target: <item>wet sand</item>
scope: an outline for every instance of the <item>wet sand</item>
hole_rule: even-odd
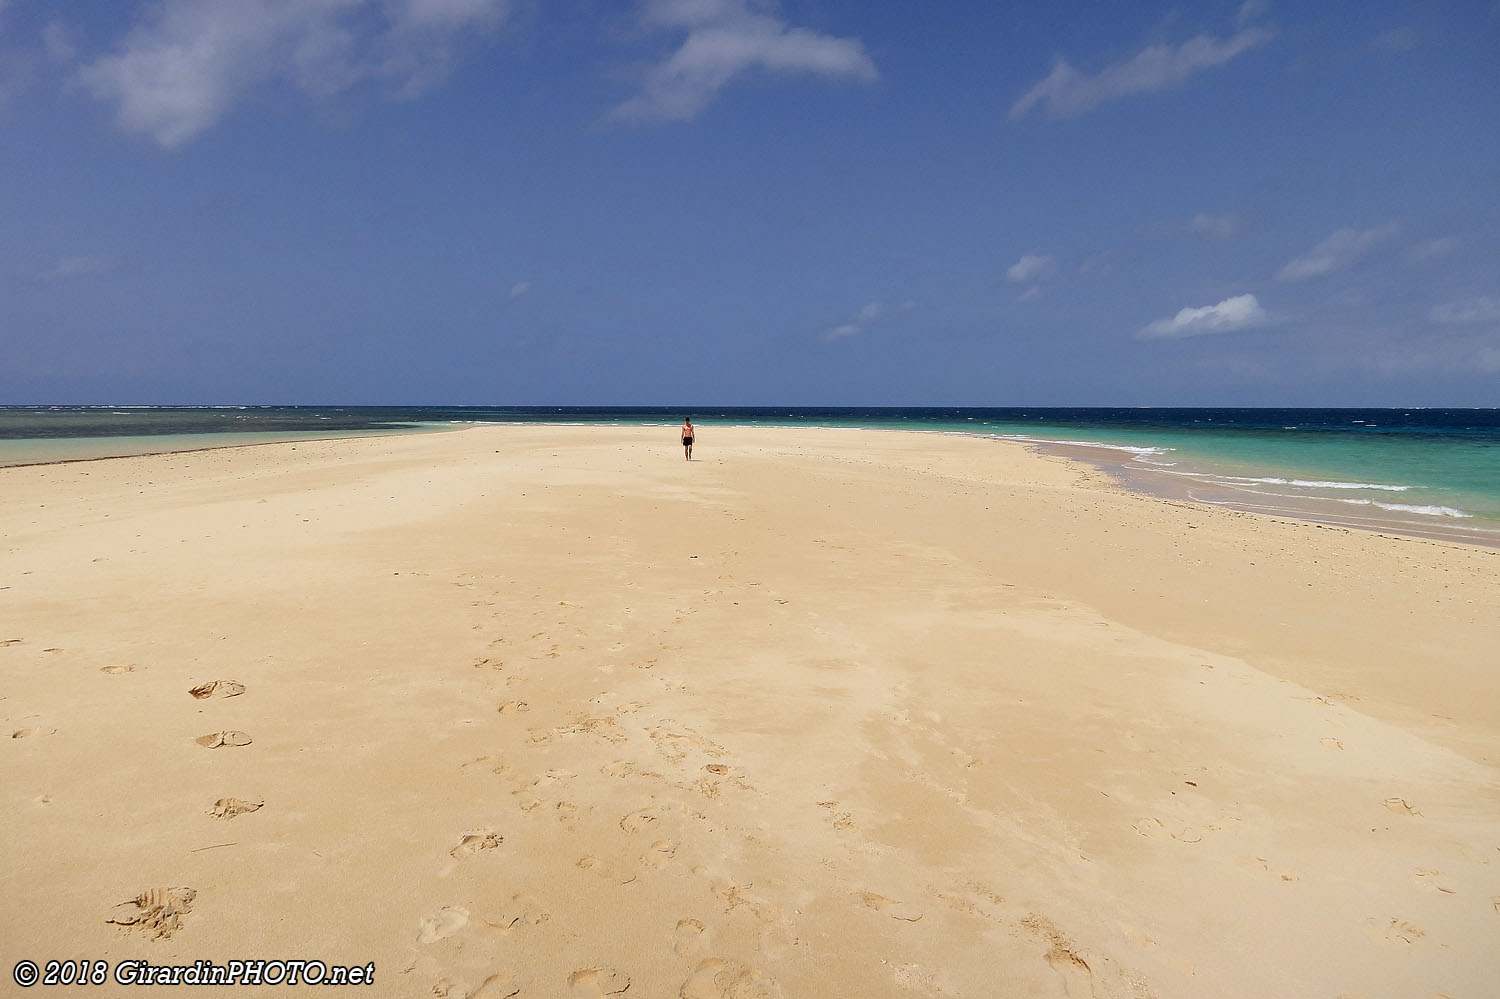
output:
[[[1106,473],[1121,486],[1153,496],[1272,517],[1285,518],[1384,534],[1500,548],[1500,534],[1494,521],[1482,518],[1448,519],[1382,510],[1372,507],[1355,507],[1335,499],[1306,496],[1270,496],[1256,491],[1207,481],[1210,475],[1171,477],[1120,452],[1094,447],[1048,444],[1037,446],[1038,452],[1082,461]]]

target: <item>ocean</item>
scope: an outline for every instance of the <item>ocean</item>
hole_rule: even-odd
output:
[[[764,407],[325,407],[311,406],[135,407],[0,407],[0,466],[330,437],[435,431],[473,423],[534,423],[678,425],[686,414],[702,425],[788,426],[915,430],[1016,440],[1103,467],[1130,488],[1191,501],[1366,529],[1500,546],[1500,409],[854,408]]]

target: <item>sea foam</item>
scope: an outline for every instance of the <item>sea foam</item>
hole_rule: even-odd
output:
[[[1439,505],[1423,505],[1388,503],[1383,503],[1366,499],[1341,499],[1337,501],[1353,505],[1372,505],[1387,511],[1456,518],[1471,518],[1475,515],[1453,507]]]
[[[1329,480],[1313,480],[1289,479],[1278,477],[1247,477],[1225,476],[1227,480],[1249,483],[1284,485],[1306,488],[1378,490],[1401,492],[1409,490],[1412,486]]]
[[[980,436],[1026,443],[1092,447],[1125,452],[1137,455],[1152,455],[1170,453],[1176,448],[1109,444],[1096,441],[1041,438],[1025,435],[989,434]]]

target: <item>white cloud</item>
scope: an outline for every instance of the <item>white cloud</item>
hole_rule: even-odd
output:
[[[688,32],[684,42],[669,58],[648,70],[641,92],[614,109],[614,118],[636,121],[692,120],[706,107],[731,80],[756,68],[774,74],[806,73],[872,83],[877,77],[876,67],[858,39],[833,37],[790,25],[771,14],[759,12],[765,5],[756,3],[753,11],[748,0],[647,0],[644,17],[651,27]]]
[[[1142,328],[1136,335],[1137,339],[1179,339],[1194,336],[1232,332],[1266,324],[1267,316],[1254,295],[1248,293],[1226,299],[1215,305],[1193,308],[1183,308],[1174,317],[1156,321]]]
[[[43,30],[43,44],[48,60],[55,64],[63,65],[72,62],[76,55],[76,47],[73,42],[71,33],[65,24],[58,20],[51,20]]]
[[[1032,301],[1038,299],[1041,295],[1041,285],[1032,285],[1017,296],[1019,301]]]
[[[1360,231],[1346,227],[1336,231],[1305,254],[1290,261],[1280,269],[1276,278],[1283,282],[1294,282],[1322,276],[1345,268],[1380,242],[1399,231],[1399,225],[1393,223]]]
[[[884,314],[884,305],[877,301],[864,305],[853,320],[833,327],[824,333],[823,338],[829,341],[858,334],[879,319]]]
[[[165,147],[178,147],[215,123],[252,89],[275,79],[287,79],[312,96],[329,96],[368,78],[386,81],[405,97],[415,95],[447,75],[459,51],[471,38],[504,22],[512,0],[165,0],[148,8],[113,51],[82,68],[77,79],[95,97],[118,104],[117,120],[126,130],[149,134]]]
[[[1060,56],[1055,62],[1052,72],[1016,101],[1008,115],[1013,121],[1045,103],[1049,117],[1058,118],[1080,114],[1108,101],[1166,89],[1180,83],[1199,71],[1223,65],[1242,53],[1271,39],[1275,33],[1268,28],[1244,28],[1223,41],[1203,34],[1177,46],[1157,44],[1147,47],[1128,60],[1108,66],[1092,77],[1081,74]]]
[[[399,81],[399,94],[404,97],[416,97],[448,77],[453,69],[465,40],[496,28],[506,20],[512,8],[512,0],[387,0],[386,7],[389,26],[373,47],[379,59],[375,71],[381,77]]]
[[[1430,312],[1430,317],[1433,322],[1446,325],[1464,325],[1493,322],[1500,323],[1500,298],[1496,298],[1481,296],[1461,301],[1441,304],[1434,307]]]
[[[1238,216],[1232,212],[1221,215],[1198,214],[1188,224],[1189,231],[1217,239],[1228,239],[1238,234],[1241,228],[1241,222]]]
[[[70,256],[58,260],[48,268],[28,275],[31,280],[47,283],[67,281],[106,274],[118,269],[119,261],[113,257],[97,256]]]
[[[1007,270],[1007,278],[1011,283],[1026,284],[1044,279],[1056,272],[1056,262],[1050,255],[1028,254],[1023,256]]]
[[[530,282],[524,281],[513,283],[507,296],[511,299],[516,299],[526,294],[531,290],[531,286]]]
[[[1434,259],[1444,256],[1457,247],[1457,240],[1450,237],[1441,237],[1424,241],[1413,246],[1407,254],[1407,260],[1414,262],[1420,262]]]
[[[1268,0],[1246,0],[1239,9],[1236,16],[1236,26],[1241,27],[1265,13],[1269,6]]]
[[[1092,278],[1105,276],[1114,272],[1115,262],[1120,255],[1118,249],[1109,249],[1092,255],[1084,259],[1077,270],[1080,276]]]

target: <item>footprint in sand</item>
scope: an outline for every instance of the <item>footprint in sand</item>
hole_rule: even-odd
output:
[[[239,815],[259,810],[264,804],[263,798],[252,801],[231,797],[218,799],[208,811],[209,815],[221,819],[231,819]]]
[[[727,876],[718,875],[701,865],[693,868],[693,873],[708,880],[710,890],[713,895],[725,903],[725,912],[730,913],[742,905],[750,909],[757,919],[764,923],[774,923],[781,920],[780,913],[776,906],[748,892],[752,886],[751,882],[742,884]]]
[[[499,705],[498,710],[499,714],[508,716],[529,711],[529,704],[523,700],[509,700]]]
[[[512,792],[514,798],[523,812],[529,812],[540,806],[542,802],[536,795],[525,789],[521,789]]]
[[[1425,931],[1419,926],[1411,922],[1393,917],[1387,923],[1384,930],[1385,937],[1388,942],[1399,945],[1410,945],[1425,936]]]
[[[1384,800],[1384,804],[1387,809],[1398,814],[1411,815],[1421,815],[1421,810],[1408,804],[1403,798],[1397,797],[1391,797]]]
[[[603,879],[622,885],[636,881],[636,874],[626,872],[594,855],[582,857],[577,863],[576,867],[590,872]]]
[[[561,735],[587,734],[596,736],[612,743],[622,743],[629,740],[629,734],[614,718],[579,715],[567,724],[556,728],[555,732]]]
[[[491,929],[505,935],[517,927],[540,925],[550,919],[550,913],[534,895],[524,891],[515,894],[496,920],[484,920]]]
[[[690,732],[675,732],[661,725],[647,730],[659,750],[670,762],[677,763],[685,759],[690,752],[696,750],[710,756],[722,756],[726,752],[723,748],[712,741]]]
[[[639,771],[638,764],[631,761],[618,760],[604,765],[600,769],[601,775],[612,777],[623,777]]]
[[[528,730],[529,741],[533,744],[540,745],[549,743],[553,740],[553,735],[552,731],[541,728],[532,728]]]
[[[1247,857],[1240,857],[1240,861],[1248,866],[1255,867],[1267,872],[1271,872],[1271,866],[1269,860],[1263,857]],[[1297,882],[1300,878],[1296,872],[1284,871],[1279,874],[1280,881],[1288,883]]]
[[[461,907],[443,907],[433,914],[420,920],[419,925],[418,943],[429,944],[450,936],[462,929],[469,921],[469,911]]]
[[[899,920],[910,922],[919,921],[923,916],[923,912],[908,904],[890,899],[873,892],[863,891],[858,895],[866,907]]]
[[[1325,737],[1320,740],[1322,745],[1330,749],[1341,750],[1344,748],[1340,740],[1332,737]]]
[[[99,671],[112,675],[128,674],[134,671],[134,667],[127,665],[113,664],[101,667]]]
[[[465,833],[461,838],[460,843],[450,850],[450,856],[456,859],[463,859],[474,855],[482,851],[498,848],[503,841],[503,837],[489,829],[477,829]]]
[[[1021,925],[1044,937],[1051,944],[1044,958],[1063,980],[1066,995],[1071,999],[1090,999],[1093,995],[1093,976],[1088,964],[1077,952],[1075,948],[1049,919],[1032,913],[1020,921]]]
[[[693,957],[703,952],[707,946],[708,937],[706,925],[697,919],[687,918],[678,921],[673,934],[673,949],[675,954],[682,957]]]
[[[18,739],[55,734],[57,730],[55,728],[33,727],[14,730],[11,735],[11,739]]]
[[[131,900],[118,904],[106,921],[130,929],[141,929],[150,939],[166,939],[182,928],[182,917],[190,912],[197,892],[190,888],[150,888]]]
[[[841,811],[834,814],[833,823],[834,828],[841,831],[847,831],[857,828],[851,812]],[[840,803],[836,800],[817,802],[818,807],[829,809],[836,809]]]
[[[242,747],[251,744],[252,740],[250,736],[242,731],[232,730],[226,730],[221,732],[206,734],[197,738],[195,742],[201,746],[211,749],[227,747]]]
[[[653,806],[647,806],[625,816],[620,820],[619,825],[622,830],[633,833],[656,828],[662,816],[662,812],[660,808]]]
[[[559,801],[555,809],[558,820],[567,828],[571,830],[576,828],[576,823],[579,812],[579,806],[569,801]]]
[[[1441,872],[1435,869],[1417,868],[1414,873],[1417,884],[1447,894],[1456,894],[1456,889],[1440,881],[1443,876]]]
[[[567,982],[575,995],[590,997],[621,995],[629,989],[631,982],[628,976],[614,969],[605,967],[576,970],[570,975]]]
[[[1196,844],[1203,840],[1203,833],[1194,827],[1185,827],[1175,832],[1169,832],[1162,821],[1154,817],[1147,817],[1135,822],[1132,827],[1138,834],[1150,838],[1156,838],[1166,835],[1176,841],[1188,844]]]
[[[657,869],[663,867],[675,856],[676,844],[668,840],[656,840],[642,856],[641,861],[644,866]]]
[[[1091,999],[1094,995],[1092,973],[1087,962],[1070,948],[1061,944],[1054,943],[1045,956],[1046,961],[1059,975],[1063,980],[1065,993],[1070,999]]]
[[[679,999],[781,999],[782,993],[778,984],[755,969],[736,961],[718,958],[708,958],[701,961],[679,990]]]
[[[204,699],[214,697],[231,697],[241,695],[246,689],[243,684],[235,680],[214,680],[195,686],[188,691],[195,699]]]
[[[489,976],[476,990],[468,994],[467,999],[509,999],[520,994],[521,986],[510,974],[501,973]]]

